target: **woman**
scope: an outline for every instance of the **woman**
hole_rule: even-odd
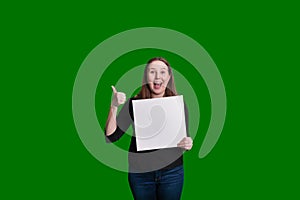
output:
[[[193,144],[191,137],[185,137],[178,143],[177,148],[172,148],[156,150],[141,151],[137,152],[135,134],[133,133],[129,150],[129,172],[128,177],[130,186],[134,199],[138,200],[142,199],[147,200],[161,199],[166,200],[175,200],[180,199],[183,183],[183,165],[182,152],[185,150],[190,150]],[[134,126],[134,122],[132,104],[132,100],[140,99],[157,98],[172,96],[177,96],[172,69],[166,59],[160,57],[156,57],[149,60],[144,71],[143,84],[140,92],[133,98],[130,98],[126,103],[126,94],[117,91],[112,85],[113,94],[113,98],[105,130],[107,141],[112,142],[117,141],[126,131],[130,125]],[[124,104],[122,109],[117,116],[117,110],[119,105]],[[188,127],[187,114],[187,110],[185,106],[186,126]]]

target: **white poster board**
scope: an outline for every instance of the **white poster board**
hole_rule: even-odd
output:
[[[166,148],[177,147],[177,145],[186,135],[186,129],[184,107],[183,96],[182,95],[169,97],[147,99],[135,100],[132,101],[133,105],[134,122],[136,139],[137,145],[137,151]]]

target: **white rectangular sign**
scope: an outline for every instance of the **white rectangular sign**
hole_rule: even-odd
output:
[[[156,149],[176,147],[179,142],[186,136],[186,129],[183,95],[177,96],[167,97],[147,99],[135,100],[132,101],[133,105],[134,123],[135,133],[137,145],[137,151]]]

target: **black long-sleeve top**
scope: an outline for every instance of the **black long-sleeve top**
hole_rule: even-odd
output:
[[[131,141],[129,149],[129,153],[128,157],[129,161],[129,172],[135,172],[135,173],[152,171],[160,169],[170,169],[183,164],[183,160],[182,155],[183,151],[180,147],[161,149],[155,150],[137,151],[136,144],[136,139],[134,130],[134,118],[133,111],[132,100],[137,100],[131,97],[124,105],[117,117],[117,127],[113,134],[106,136],[106,142],[114,142],[118,140],[122,137],[131,124],[133,127],[133,136],[131,137]],[[188,111],[186,105],[184,105],[186,128],[187,135],[189,135],[188,128]]]

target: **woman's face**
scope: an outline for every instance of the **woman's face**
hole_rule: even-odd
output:
[[[157,60],[152,62],[148,65],[147,72],[147,76],[148,84],[149,84],[152,95],[152,97],[163,97],[164,94],[170,78],[170,73],[169,75],[168,67],[164,62]]]

